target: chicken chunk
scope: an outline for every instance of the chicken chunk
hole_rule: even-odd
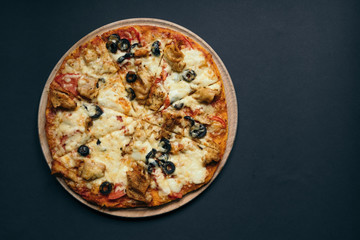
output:
[[[164,58],[169,65],[171,66],[172,70],[176,72],[180,72],[184,69],[186,65],[183,61],[184,57],[184,55],[181,51],[176,45],[176,44],[173,43],[165,47],[164,52]]]
[[[98,94],[98,90],[97,85],[96,87],[98,81],[96,78],[88,77],[82,77],[78,82],[78,89],[77,89],[80,95],[89,99],[91,99],[95,98]]]
[[[148,100],[148,104],[150,109],[156,111],[160,108],[165,100],[166,94],[159,86],[155,85],[154,84],[150,92]]]
[[[209,148],[208,147],[207,152],[205,156],[204,163],[205,165],[209,164],[214,161],[215,162],[221,161],[220,160],[219,151],[215,149],[211,148]]]
[[[106,169],[106,166],[102,163],[96,162],[92,160],[85,160],[84,164],[81,169],[81,174],[80,176],[84,179],[88,181],[95,180],[95,179],[103,177]]]
[[[56,175],[58,175],[66,177],[66,178],[71,180],[75,182],[80,182],[81,180],[81,178],[77,176],[77,175],[73,169],[69,169],[64,166],[63,165],[62,163],[56,160],[55,159],[52,163],[52,169],[51,174]]]
[[[209,103],[211,103],[216,95],[218,94],[218,91],[217,91],[213,89],[203,87],[199,89],[194,93],[193,98],[194,98],[200,102]]]
[[[155,81],[154,76],[151,75],[145,67],[139,66],[138,69],[138,73],[137,71],[138,78],[135,82],[131,84],[136,96],[137,100],[143,100],[147,99],[153,82]]]
[[[134,52],[134,57],[144,57],[148,56],[149,52],[148,50],[144,48],[139,48],[141,49],[136,49]]]
[[[128,196],[129,197],[136,200],[144,202],[150,202],[151,200],[151,195],[146,195],[146,192],[150,184],[150,178],[143,168],[137,165],[135,166],[132,171],[127,171],[127,177],[128,185],[126,189],[126,192]]]
[[[56,89],[50,89],[49,96],[50,101],[54,108],[61,107],[71,110],[75,109],[77,105],[75,101],[67,94]]]
[[[84,58],[87,63],[94,61],[98,58],[98,56],[96,52],[97,51],[95,51],[91,49],[86,48],[84,51]]]

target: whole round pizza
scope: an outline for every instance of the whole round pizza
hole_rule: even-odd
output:
[[[70,188],[87,201],[108,208],[126,208],[158,206],[183,197],[186,194],[199,188],[211,180],[225,151],[228,133],[228,123],[227,108],[222,80],[219,71],[210,54],[199,43],[180,33],[166,28],[144,25],[134,25],[111,30],[97,36],[78,47],[65,58],[50,85],[46,109],[46,122],[45,129],[52,158],[52,174],[62,177]]]

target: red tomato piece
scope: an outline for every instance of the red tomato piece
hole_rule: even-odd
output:
[[[79,95],[77,91],[78,81],[80,77],[78,74],[61,74],[57,76],[56,75],[55,80],[58,84],[59,83],[62,88],[68,91],[75,96]]]
[[[226,124],[224,120],[221,118],[217,116],[213,116],[212,118],[211,116],[211,119],[217,121],[221,124],[223,128],[226,128]]]
[[[181,198],[184,196],[180,193],[170,193],[169,196],[170,198],[177,199]]]
[[[125,191],[123,190],[117,190],[118,187],[122,186],[122,185],[118,183],[114,185],[114,191],[113,191],[108,195],[108,199],[111,200],[119,199],[120,198],[126,195]]]

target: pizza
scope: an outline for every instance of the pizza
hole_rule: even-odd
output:
[[[96,36],[78,47],[65,57],[50,84],[46,109],[46,121],[45,128],[47,140],[52,157],[52,174],[61,177],[71,189],[87,201],[102,207],[111,208],[126,208],[158,206],[181,198],[188,193],[196,190],[211,180],[225,151],[228,132],[227,108],[223,83],[218,69],[210,53],[199,44],[189,37],[170,29],[145,25],[134,25],[111,30]]]

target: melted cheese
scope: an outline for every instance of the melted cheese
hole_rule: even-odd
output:
[[[184,71],[180,73],[174,72],[171,69],[166,63],[165,66],[165,70],[169,73],[167,77],[164,82],[165,89],[169,92],[169,97],[171,102],[174,102],[184,98],[201,87],[205,87],[215,83],[219,80],[218,79],[214,72],[207,63],[205,59],[204,55],[201,51],[190,49],[183,49],[182,51],[184,54],[184,58],[183,60],[186,64]],[[195,71],[196,75],[195,79],[193,81],[189,82],[183,80],[182,77],[186,70],[191,70]]]
[[[186,66],[187,68],[192,67],[198,67],[203,65],[206,64],[205,58],[204,54],[200,51],[193,49],[183,49],[182,51],[184,55],[184,60],[183,60],[186,64]]]
[[[58,138],[62,142],[59,142],[58,151],[57,155],[62,155],[74,149],[79,143],[81,144],[87,141],[90,137],[85,133],[86,119],[89,117],[86,111],[78,102],[78,106],[76,110],[71,112],[65,111],[57,111],[56,121],[58,124],[56,132]]]
[[[108,181],[114,183],[120,183],[126,186],[127,182],[126,172],[131,169],[130,165],[130,161],[126,158],[122,156],[122,149],[130,142],[131,138],[130,136],[125,136],[123,130],[113,132],[100,139],[101,142],[98,146],[95,141],[89,144],[90,152],[90,158],[96,162],[103,163],[106,167],[105,173],[104,177],[98,179],[92,182],[95,184],[100,184],[104,181]]]
[[[131,106],[130,102],[127,97],[127,93],[125,90],[124,86],[120,83],[111,83],[100,89],[99,92],[97,99],[100,105],[114,110],[125,114],[130,114],[132,109],[131,110]]]
[[[182,81],[181,79],[181,75],[177,73],[173,73],[165,80],[164,84],[166,89],[168,89],[169,93],[170,102],[174,102],[183,98],[188,95],[192,91],[190,87],[190,84],[185,81]]]
[[[146,58],[142,58],[142,65],[148,70],[151,75],[155,76],[159,76],[161,74],[162,68],[159,66],[160,62],[160,57],[150,56]]]
[[[187,184],[198,184],[203,183],[207,174],[206,168],[203,164],[206,152],[193,143],[190,139],[184,138],[178,139],[175,134],[172,134],[170,141],[174,146],[177,144],[182,144],[186,150],[183,151],[178,154],[169,154],[169,158],[168,160],[174,163],[176,168],[174,173],[170,176],[165,175],[159,167],[155,168],[154,176],[156,181],[151,184],[152,189],[158,187],[160,191],[160,196],[164,196],[173,192],[176,193],[180,192],[183,186]],[[159,138],[158,133],[161,129],[143,122],[141,122],[142,128],[146,130],[146,134],[141,134],[132,146],[133,153],[132,151],[131,157],[142,164],[145,164],[146,155],[153,149],[160,151],[162,150],[159,144]]]
[[[176,168],[174,173],[172,177],[164,175],[164,174],[160,168],[156,168],[154,175],[157,183],[160,190],[160,195],[167,195],[172,192],[176,193],[180,192],[183,186],[187,184],[199,184],[204,182],[207,175],[207,171],[205,166],[203,164],[205,155],[205,151],[201,149],[194,145],[191,141],[185,139],[181,142],[185,147],[186,151],[180,153],[175,155],[171,153],[169,160],[173,162]]]
[[[101,57],[97,57],[96,53],[91,49],[87,49],[86,53],[93,52],[95,55],[90,58],[87,58],[87,55],[74,59],[70,59],[65,63],[64,68],[62,72],[63,74],[70,73],[74,73],[86,75],[91,76],[97,78],[104,77],[104,75],[111,75],[116,73],[117,69],[110,57],[105,53],[101,53]]]
[[[124,115],[120,113],[107,108],[103,108],[103,113],[98,119],[94,119],[92,122],[92,126],[90,127],[90,131],[91,135],[97,138],[101,137],[111,132],[119,130],[126,129],[126,130],[128,134],[132,134],[134,131],[134,126],[136,125],[136,121],[132,118]]]

